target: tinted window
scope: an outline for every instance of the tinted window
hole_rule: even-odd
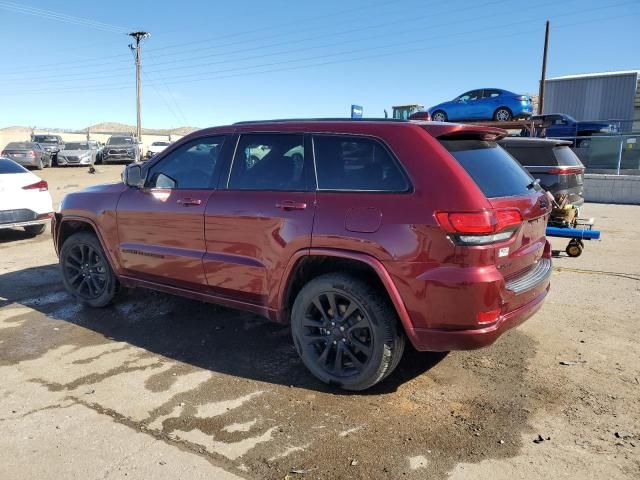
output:
[[[471,91],[464,94],[459,97],[459,100],[466,101],[472,101],[477,100],[481,97],[482,93],[482,90],[474,90],[476,91]]]
[[[369,138],[346,136],[316,135],[313,139],[318,185],[318,189],[329,190],[391,191],[399,192],[408,190],[408,184],[398,165],[384,146],[377,141]]]
[[[35,148],[36,144],[29,142],[10,142],[5,148],[5,150],[18,150],[31,149]]]
[[[64,149],[67,150],[88,150],[90,146],[86,143],[70,142],[71,143],[66,143]]]
[[[521,195],[531,194],[531,183],[533,179],[507,152],[492,141],[474,140],[441,140],[442,144],[458,161],[488,198]],[[536,186],[532,188],[540,188]]]
[[[522,147],[509,147],[504,148],[513,156],[514,156],[519,163],[524,166],[557,166],[557,161],[552,148],[528,147],[520,146]]]
[[[126,144],[133,144],[135,140],[131,137],[110,137],[107,142],[107,144],[117,145]]]
[[[28,171],[21,166],[11,160],[7,159],[0,158],[0,174],[24,173]]]
[[[582,163],[575,153],[567,146],[563,146],[554,148],[555,157],[557,158],[557,164],[561,166],[578,166],[582,167],[584,165]]]
[[[43,143],[57,143],[59,142],[59,138],[55,136],[40,135],[36,135],[32,137],[34,142]]]
[[[234,189],[288,191],[307,190],[304,171],[305,158],[304,145],[304,136],[300,134],[245,134],[240,137],[233,162],[227,188]]]
[[[213,188],[215,168],[225,136],[217,136],[198,139],[183,145],[167,155],[150,169],[148,179],[147,186],[159,188],[190,189],[204,189]]]
[[[484,91],[483,98],[494,98],[500,96],[502,92],[500,90],[490,89],[485,89]]]

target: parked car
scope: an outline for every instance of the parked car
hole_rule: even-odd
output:
[[[27,170],[22,166],[7,157],[0,157],[0,229],[14,228],[21,227],[29,234],[38,235],[44,232],[47,224],[53,214],[52,199],[48,189],[47,182]]]
[[[55,164],[57,160],[57,153],[64,147],[64,143],[60,135],[49,135],[51,134],[42,135],[31,135],[31,142],[39,143],[43,148],[46,151],[50,154],[53,162]]]
[[[7,144],[0,155],[9,158],[19,164],[26,167],[33,167],[41,171],[45,167],[51,167],[53,160],[50,152],[45,150],[39,143],[31,142],[12,142]]]
[[[92,140],[88,140],[87,142],[92,150],[95,150],[95,163],[98,164],[98,163],[102,163],[103,147],[104,147],[102,143],[98,141]]]
[[[499,142],[535,179],[539,179],[542,187],[553,195],[555,200],[559,203],[561,195],[567,196],[567,203],[578,207],[584,203],[584,195],[583,188],[585,167],[571,148],[572,142],[563,140],[514,137],[506,137]]]
[[[87,165],[92,165],[95,163],[96,159],[97,150],[93,149],[89,143],[90,142],[68,142],[58,154],[57,161],[58,166]]]
[[[186,136],[148,162],[126,166],[122,183],[99,186],[66,195],[52,229],[65,287],[80,302],[97,308],[114,301],[120,285],[145,287],[243,309],[292,326],[294,344],[305,365],[319,380],[351,390],[365,390],[388,376],[400,362],[406,339],[418,350],[444,351],[484,347],[537,312],[548,291],[551,268],[551,248],[544,235],[551,206],[547,195],[509,154],[496,143],[505,130],[479,126],[409,121],[359,119],[251,122],[202,130]],[[256,160],[252,153],[258,148],[266,153]]]
[[[573,137],[590,137],[595,134],[614,134],[619,132],[618,126],[610,122],[590,121],[578,121],[569,115],[565,114],[547,114],[533,116],[532,119],[542,121],[543,125],[540,131],[540,136],[558,138],[570,139],[576,146],[585,148],[590,145],[591,138],[580,138],[576,139]]]
[[[156,141],[151,144],[144,157],[148,159],[161,152],[169,146],[171,145],[171,142],[165,141]]]
[[[138,143],[134,136],[119,135],[115,135],[110,137],[104,147],[103,151],[102,162],[106,164],[112,162],[138,162],[141,157]]]
[[[484,120],[508,121],[518,118],[529,118],[533,112],[532,100],[530,96],[517,94],[509,91],[495,88],[486,88],[469,91],[463,94],[453,100],[436,105],[428,110],[432,120],[437,121]]]

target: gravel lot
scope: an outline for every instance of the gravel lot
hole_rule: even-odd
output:
[[[357,395],[333,391],[311,378],[295,354],[288,329],[245,313],[143,290],[131,290],[114,306],[99,311],[78,306],[63,290],[49,232],[32,239],[20,231],[0,231],[0,450],[0,478],[125,478],[129,479],[196,478],[325,478],[399,479],[640,478],[640,262],[637,249],[640,236],[640,206],[588,204],[582,213],[596,218],[604,240],[587,244],[582,258],[556,258],[551,293],[539,314],[485,350],[438,355],[408,352],[394,375],[371,391]],[[122,166],[98,166],[98,174],[88,174],[86,169],[50,169],[38,173],[49,182],[56,205],[64,194],[92,184],[118,180]]]

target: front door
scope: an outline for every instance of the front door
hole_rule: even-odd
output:
[[[122,194],[117,207],[117,217],[120,261],[127,274],[146,280],[188,288],[205,289],[207,284],[202,265],[202,258],[206,248],[204,234],[204,213],[209,199],[217,182],[217,158],[226,137],[214,136],[193,140],[170,151],[151,166],[147,174],[147,180],[144,188],[130,188]]]
[[[282,274],[290,258],[296,251],[310,248],[315,204],[315,187],[313,179],[313,168],[303,134],[248,133],[239,135],[228,177],[221,180],[221,187],[212,195],[205,212],[206,253],[204,257],[204,268],[209,285],[215,294],[232,300],[264,307],[274,307]]]

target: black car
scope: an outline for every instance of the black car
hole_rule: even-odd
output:
[[[572,142],[563,140],[513,137],[507,137],[499,142],[535,179],[539,179],[542,187],[553,195],[557,202],[562,194],[567,195],[567,204],[578,206],[584,204],[583,187],[585,167],[570,147]]]

